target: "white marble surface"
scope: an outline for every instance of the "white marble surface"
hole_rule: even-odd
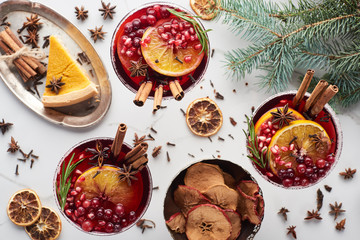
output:
[[[315,186],[301,190],[288,190],[276,187],[263,179],[255,170],[245,155],[245,140],[242,130],[245,126],[244,122],[244,114],[250,114],[251,106],[256,106],[271,94],[258,90],[256,86],[256,76],[261,72],[255,71],[241,82],[226,78],[226,71],[223,67],[224,53],[233,48],[247,46],[246,42],[235,36],[221,22],[204,22],[205,27],[213,29],[209,34],[211,45],[215,52],[205,76],[205,80],[188,93],[182,101],[178,102],[171,100],[163,103],[169,107],[160,111],[156,115],[152,115],[152,101],[148,101],[143,108],[136,107],[132,102],[134,96],[117,78],[111,65],[109,53],[111,36],[117,24],[128,11],[148,1],[143,0],[119,1],[111,0],[112,4],[117,4],[114,20],[103,20],[99,14],[100,1],[70,0],[57,1],[39,0],[43,4],[55,9],[74,24],[90,39],[88,28],[104,25],[103,31],[108,32],[104,41],[98,41],[94,46],[103,60],[109,75],[113,93],[112,104],[108,113],[100,124],[88,129],[70,129],[48,123],[25,106],[11,93],[4,83],[0,81],[0,117],[15,124],[5,135],[0,135],[0,184],[1,188],[0,201],[0,227],[1,239],[28,239],[22,227],[15,226],[8,218],[5,211],[8,200],[15,191],[24,188],[32,188],[38,193],[44,205],[57,209],[53,193],[53,177],[58,161],[68,149],[81,140],[98,136],[113,136],[119,123],[123,122],[127,124],[129,129],[125,141],[131,142],[136,131],[139,135],[150,134],[150,127],[154,127],[159,133],[151,133],[157,140],[149,143],[151,151],[155,146],[162,145],[164,149],[156,159],[150,158],[149,165],[152,173],[154,186],[159,186],[159,190],[155,190],[149,207],[144,217],[156,221],[156,229],[146,230],[144,234],[135,227],[119,235],[107,237],[107,239],[170,239],[163,217],[163,201],[168,186],[175,175],[191,163],[217,155],[216,150],[220,150],[221,158],[229,160],[244,167],[256,178],[263,191],[266,205],[265,216],[260,230],[255,239],[267,240],[276,239],[291,239],[286,234],[288,225],[296,225],[298,239],[357,239],[360,234],[360,210],[359,206],[360,192],[357,187],[359,183],[358,173],[349,181],[343,180],[338,173],[348,167],[360,169],[358,142],[360,130],[360,103],[338,114],[343,128],[344,146],[340,160],[330,175]],[[208,139],[194,136],[187,127],[183,116],[179,108],[186,109],[189,103],[196,98],[208,96],[214,98],[214,94],[209,82],[210,78],[217,89],[226,99],[217,101],[224,115],[224,125],[211,143]],[[16,160],[20,155],[15,156],[6,152],[12,135],[24,150],[34,149],[34,153],[40,156],[31,170],[28,163],[23,163]],[[342,202],[346,212],[339,217],[337,221],[346,218],[346,229],[342,232],[335,231],[333,217],[328,214],[329,203]],[[324,220],[317,222],[305,222],[306,211],[316,208],[316,191],[319,187],[323,190],[325,197],[321,214]],[[101,239],[78,230],[62,217],[63,230],[59,239]],[[76,20],[73,8],[84,4],[89,11],[89,18],[83,22]],[[288,221],[284,222],[277,212],[283,206],[289,208]],[[185,7],[190,8],[188,0],[170,0]],[[324,184],[332,185],[333,189],[330,194],[323,189]],[[230,115],[238,122],[237,126],[231,126],[229,119]],[[20,176],[14,176],[15,164],[19,164]],[[176,147],[165,146],[167,141],[176,143]],[[165,151],[169,151],[171,162],[167,162]],[[224,142],[216,141],[218,135],[225,138]],[[235,140],[228,138],[229,132],[234,136]],[[188,153],[194,154],[195,158],[188,157]],[[238,93],[232,93],[234,88]]]

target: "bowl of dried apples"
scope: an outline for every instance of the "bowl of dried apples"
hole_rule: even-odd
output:
[[[251,240],[259,230],[264,216],[264,200],[262,191],[254,178],[243,168],[227,160],[213,159],[209,160],[203,160],[195,163],[183,170],[174,178],[167,191],[164,202],[164,216],[167,227],[171,235],[174,240],[180,240],[187,239],[191,240],[202,239],[233,240]]]

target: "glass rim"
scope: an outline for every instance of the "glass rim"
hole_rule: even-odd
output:
[[[310,183],[305,186],[296,186],[286,187],[281,184],[277,183],[272,180],[267,176],[260,171],[253,161],[249,159],[249,160],[259,175],[260,175],[268,182],[276,186],[284,189],[293,190],[299,190],[304,189],[315,186],[326,178],[333,170],[338,162],[339,161],[343,146],[343,132],[341,126],[340,121],[337,116],[337,115],[330,105],[328,103],[323,107],[329,114],[333,122],[336,135],[336,146],[334,154],[335,160],[330,169],[326,172],[324,176],[320,178],[314,183]],[[261,109],[270,101],[276,98],[280,97],[284,95],[296,95],[297,90],[290,90],[288,91],[280,92],[270,96],[259,104],[256,108],[252,114],[253,118],[259,111]],[[311,95],[307,91],[304,96],[307,98]],[[249,154],[249,149],[247,149],[247,153]],[[245,141],[248,143],[248,140]]]
[[[141,219],[146,212],[150,204],[152,196],[153,188],[153,184],[152,177],[149,166],[145,165],[146,172],[149,179],[149,194],[147,194],[146,200],[143,211],[141,213],[134,222],[123,228],[118,232],[114,232],[110,233],[104,232],[92,231],[88,232],[83,230],[80,225],[77,224],[69,218],[61,208],[56,191],[57,187],[57,176],[59,172],[64,161],[74,149],[88,142],[96,140],[114,140],[114,137],[93,137],[81,141],[69,148],[69,149],[62,157],[57,165],[54,176],[53,181],[53,192],[56,204],[60,212],[65,219],[72,225],[77,229],[85,233],[96,236],[108,236],[120,234],[128,230],[134,226],[139,219]],[[125,145],[132,150],[132,147],[127,143],[123,141],[123,145]]]
[[[115,62],[116,54],[113,53],[113,49],[115,46],[115,40],[117,33],[122,25],[126,19],[137,11],[154,5],[154,4],[167,5],[177,8],[187,13],[191,14],[191,11],[182,6],[175,3],[169,2],[163,2],[155,1],[153,2],[146,3],[138,6],[129,11],[119,22],[116,27],[111,38],[110,53],[110,57],[113,69],[117,77],[125,87],[135,94],[137,93],[137,89],[134,88],[128,84],[118,71]],[[185,89],[184,88],[184,92],[186,93],[193,89],[197,85],[201,82],[201,80],[204,76],[208,67],[210,59],[210,52],[211,50],[210,45],[210,41],[207,41],[208,51],[208,56],[205,64],[204,69],[199,76],[198,79]],[[163,96],[163,100],[167,100],[174,99],[173,95],[172,94],[165,96]],[[194,18],[199,25],[200,25],[202,29],[205,29],[204,25],[196,18]],[[149,95],[147,99],[153,100],[154,96]],[[206,31],[205,33],[208,39],[209,39],[208,33]]]

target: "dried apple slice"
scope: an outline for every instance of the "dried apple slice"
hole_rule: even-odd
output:
[[[233,189],[236,189],[236,181],[232,175],[226,172],[223,172],[224,181],[227,186]]]
[[[209,188],[215,185],[224,184],[224,178],[222,172],[222,171],[219,167],[219,166],[211,164],[203,163],[200,162],[195,164],[188,168],[184,179],[185,185],[193,187],[197,189],[201,192],[204,192]]]
[[[263,217],[264,211],[264,200],[262,196],[260,195],[255,196],[257,197],[257,199],[256,212],[260,219]]]
[[[231,235],[229,239],[229,240],[233,240],[238,239],[236,238],[240,235],[241,229],[241,219],[240,215],[236,211],[228,209],[225,209],[225,212],[229,218],[232,225],[232,230]]]
[[[203,204],[194,207],[190,210],[187,218],[186,227],[186,235],[189,240],[226,240],[231,236],[232,226],[229,218],[226,214],[225,211],[218,207],[214,205],[208,204]]]
[[[201,192],[196,189],[195,188],[183,185],[179,185],[177,189],[174,192],[174,200],[175,204],[179,207],[184,215],[187,216],[189,210],[195,206],[201,204],[208,203],[210,202]]]
[[[236,210],[238,201],[239,201],[239,193],[236,191],[230,188],[225,185],[217,185],[210,187],[204,194],[210,201],[210,202],[224,209],[227,209]]]
[[[256,210],[257,206],[257,198],[254,198],[246,195],[240,194],[239,195],[239,199],[237,209],[241,216],[243,221],[247,220],[246,219],[250,222],[256,225],[260,224],[261,223],[261,219],[258,215]]]
[[[167,226],[173,231],[177,233],[185,233],[185,228],[186,220],[184,216],[181,212],[178,212],[174,214],[166,221]]]
[[[254,200],[255,200],[256,196],[259,192],[259,188],[258,184],[251,180],[244,180],[239,182],[237,189],[239,190],[240,194],[248,196]]]

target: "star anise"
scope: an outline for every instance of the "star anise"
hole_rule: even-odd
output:
[[[284,207],[283,207],[279,210],[278,214],[282,214],[282,215],[285,220],[286,222],[287,220],[287,213],[290,211]]]
[[[10,23],[6,21],[8,17],[7,16],[3,17],[0,21],[0,26],[11,26],[11,24]]]
[[[31,14],[30,18],[26,16],[27,22],[24,22],[23,25],[18,31],[19,35],[26,27],[29,30],[38,30],[41,24],[40,19],[38,16],[38,14]]]
[[[108,16],[109,17],[112,19],[113,19],[113,14],[115,13],[114,8],[115,10],[116,6],[110,6],[110,3],[109,3],[106,5],[102,0],[101,4],[102,2],[102,8],[101,8],[98,10],[102,12],[101,15],[101,17],[102,15],[104,20],[106,20]]]
[[[345,229],[345,225],[346,219],[344,219],[339,222],[337,222],[335,228],[339,231],[344,230]]]
[[[279,128],[281,128],[285,125],[289,125],[290,122],[295,120],[294,116],[292,115],[292,111],[288,112],[288,104],[287,104],[282,108],[284,109],[279,108],[278,107],[276,112],[271,112],[272,116],[273,114],[273,118],[272,122],[273,124],[277,123],[279,124]]]
[[[51,88],[51,91],[55,92],[57,95],[59,92],[59,91],[64,84],[65,86],[65,83],[61,82],[62,78],[61,76],[59,79],[57,79],[54,77],[53,76],[53,80],[50,80],[50,84],[45,86],[47,87],[45,88]]]
[[[338,174],[344,177],[344,179],[349,179],[354,177],[352,176],[356,173],[356,169],[354,169],[348,168],[347,170],[346,168],[344,172],[341,172]]]
[[[324,134],[325,133],[321,132],[317,134],[309,135],[309,138],[310,136],[312,142],[313,142],[316,149],[320,149],[325,147],[327,145],[328,139]]]
[[[138,61],[135,61],[131,60],[130,62],[131,66],[129,68],[131,78],[132,77],[146,76],[148,69],[148,65],[142,62],[143,58],[141,56]]]
[[[75,8],[76,18],[79,19],[83,21],[88,17],[88,10],[86,10],[85,11],[84,6],[80,6],[82,7],[80,8],[76,6]]]
[[[286,229],[288,230],[287,235],[290,234],[292,235],[294,239],[297,239],[296,232],[295,230],[296,226],[290,226]]]
[[[38,32],[37,34],[37,29],[29,30],[28,28],[27,32],[28,30],[28,35],[26,35],[24,36],[28,39],[25,40],[25,44],[32,45],[32,48],[39,48],[39,46],[37,45],[39,37]]]
[[[14,153],[20,149],[20,145],[19,147],[17,140],[16,142],[15,140],[12,136],[11,139],[11,143],[10,141],[9,146],[10,146],[7,151],[8,152]]]
[[[342,205],[342,203],[338,204],[336,201],[334,205],[333,204],[329,204],[331,209],[331,211],[329,211],[329,214],[334,214],[334,220],[336,220],[339,214],[340,214],[346,211],[346,210],[341,209]]]
[[[91,33],[91,37],[94,41],[95,44],[98,38],[99,40],[99,38],[103,40],[104,40],[104,34],[106,34],[106,32],[103,32],[102,29],[103,26],[102,26],[98,28],[96,26],[95,29],[88,29]]]
[[[132,170],[132,165],[131,165],[128,167],[125,166],[127,165],[123,165],[123,167],[120,171],[119,169],[119,180],[120,182],[125,181],[127,182],[128,186],[131,186],[131,180],[138,180],[138,178],[133,176],[139,172],[137,171]]]
[[[318,211],[313,210],[310,212],[311,211],[307,211],[307,215],[309,215],[305,218],[303,219],[305,220],[309,220],[313,219],[322,220],[321,216],[320,218],[320,213],[318,213]]]
[[[103,147],[103,146],[101,142],[97,140],[95,148],[86,148],[85,152],[89,152],[93,154],[93,156],[88,159],[92,161],[95,160],[99,161],[98,162],[97,166],[102,167],[104,159],[105,159],[109,157],[108,150],[111,148],[107,147]]]
[[[3,135],[4,135],[7,130],[8,132],[9,127],[13,125],[13,123],[6,123],[3,118],[1,123],[0,121],[0,128]]]

